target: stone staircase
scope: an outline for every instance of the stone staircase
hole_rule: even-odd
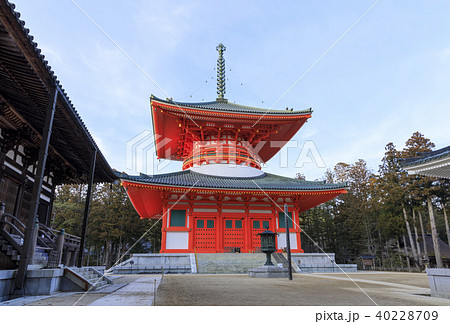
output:
[[[81,268],[72,267],[64,269],[64,276],[85,291],[90,290],[99,290],[107,285],[112,283],[112,280],[103,275],[103,273],[96,269],[92,267],[83,267]]]
[[[272,254],[273,263],[276,265],[280,264],[281,263],[283,268],[288,268],[289,263],[285,256],[284,257],[283,253],[276,253],[276,252]],[[295,273],[295,270],[294,271]]]
[[[15,267],[18,267],[20,260],[20,254],[18,250],[5,238],[0,234],[0,250],[12,263]]]
[[[198,253],[196,257],[197,259],[197,265],[198,273],[205,274],[207,273],[212,274],[233,274],[248,273],[248,269],[256,268],[264,265],[266,258],[264,253]]]
[[[39,246],[38,245],[35,249],[35,253],[34,254],[32,264],[37,265],[43,266],[43,267],[47,266],[49,256],[48,255],[48,250],[43,248]]]
[[[305,273],[328,272],[357,272],[357,264],[335,264],[335,253],[294,253],[292,255],[292,259],[299,267],[301,272]]]
[[[134,254],[128,259],[108,270],[109,273],[120,274],[139,274],[184,273],[195,273],[196,266],[195,263],[195,258],[193,253],[166,253],[156,254],[144,253],[142,254]]]
[[[12,263],[15,267],[19,267],[20,257],[20,250],[23,243],[23,239],[18,235],[10,234],[8,232],[9,239],[5,237],[5,234],[0,233],[0,250]],[[43,266],[43,267],[47,266],[48,258],[48,249],[40,246],[36,246],[32,264],[39,265]]]

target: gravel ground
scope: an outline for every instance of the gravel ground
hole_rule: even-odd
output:
[[[429,288],[426,274],[390,273],[355,273],[349,275],[355,282],[350,279],[344,274],[294,274],[294,279],[291,283],[288,279],[273,279],[251,278],[246,275],[166,275],[163,280],[157,292],[157,306],[200,306],[228,305],[233,306],[324,306],[369,306],[377,304],[383,306],[450,305],[450,300],[429,297]]]

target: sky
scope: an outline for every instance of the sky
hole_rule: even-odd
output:
[[[151,95],[187,102],[213,101],[216,97],[215,72],[217,56],[216,46],[222,42],[226,47],[226,97],[230,102],[264,108],[301,110],[312,107],[313,116],[293,138],[293,142],[264,166],[263,171],[292,177],[301,172],[309,180],[319,179],[338,162],[352,163],[363,158],[371,170],[377,171],[387,143],[393,142],[400,150],[413,132],[419,131],[434,142],[438,148],[450,145],[449,132],[450,108],[450,1],[444,1],[333,0],[311,1],[210,1],[15,0],[16,9],[48,61],[112,168],[132,174],[139,172],[163,173],[181,170],[181,162],[163,163],[148,155],[136,163],[130,163],[135,156],[127,155],[127,144],[145,136],[153,129],[148,100]]]

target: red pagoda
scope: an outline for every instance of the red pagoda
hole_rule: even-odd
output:
[[[299,111],[287,110],[268,110],[229,103],[225,97],[225,62],[223,58],[224,47],[221,43],[217,48],[219,52],[217,89],[218,97],[215,102],[185,103],[151,97],[150,101],[157,158],[183,161],[182,171],[164,174],[131,176],[124,173],[119,174],[122,184],[126,189],[131,201],[141,218],[162,218],[161,253],[191,253],[254,252],[260,250],[260,239],[257,234],[267,228],[277,233],[277,248],[281,251],[286,245],[285,225],[283,205],[288,204],[291,252],[303,252],[301,246],[299,220],[300,213],[346,192],[346,184],[327,184],[322,181],[308,181],[279,176],[261,171],[261,164],[271,159],[296,133],[311,116],[312,109]]]

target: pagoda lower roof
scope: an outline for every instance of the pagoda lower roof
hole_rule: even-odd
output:
[[[244,178],[226,177],[206,175],[189,170],[184,171],[155,175],[140,174],[135,176],[124,173],[117,172],[116,174],[120,179],[138,183],[165,186],[171,186],[191,188],[210,188],[219,189],[252,190],[301,191],[321,191],[347,189],[348,187],[347,183],[325,183],[325,181],[309,181],[280,176],[268,173],[256,177]]]
[[[261,115],[261,114],[274,115],[291,115],[312,114],[312,108],[296,111],[289,109],[284,110],[265,108],[259,108],[231,103],[225,99],[213,101],[206,102],[190,103],[173,101],[169,99],[165,100],[152,96],[151,99],[173,105],[182,107],[198,109],[214,111],[229,112],[245,113]]]

